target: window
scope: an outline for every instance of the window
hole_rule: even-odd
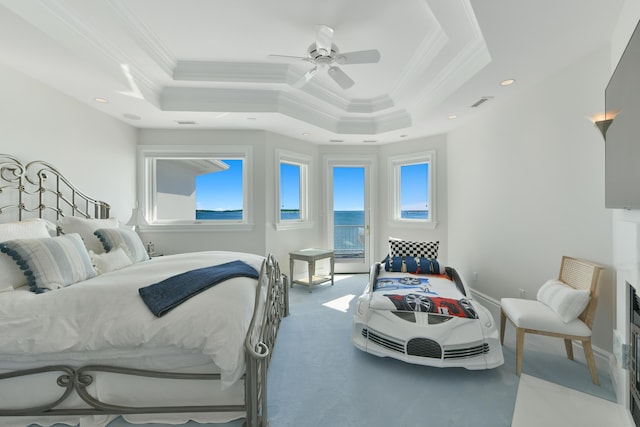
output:
[[[406,156],[397,156],[389,159],[389,169],[393,174],[392,188],[390,189],[391,209],[390,216],[393,221],[405,223],[423,223],[435,226],[435,198],[433,193],[435,177],[435,152],[430,151]]]
[[[301,220],[300,203],[300,165],[284,162],[280,162],[280,221],[293,220]]]
[[[276,228],[281,229],[305,227],[309,227],[308,202],[308,171],[310,162],[310,158],[303,155],[282,150],[277,150],[276,154],[277,162],[277,176],[278,200],[276,212]]]
[[[166,146],[140,146],[141,169],[143,173],[142,192],[144,198],[143,215],[149,226],[178,227],[183,231],[186,226],[200,229],[209,227],[240,228],[249,226],[253,213],[248,205],[250,198],[249,178],[250,168],[250,147],[200,146],[182,146],[178,147]]]

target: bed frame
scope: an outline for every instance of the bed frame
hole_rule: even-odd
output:
[[[154,371],[99,365],[87,365],[79,368],[65,365],[55,365],[0,374],[0,380],[27,376],[45,372],[61,372],[56,381],[62,392],[59,398],[48,404],[33,407],[16,409],[0,409],[0,416],[36,416],[69,415],[183,413],[212,412],[246,412],[246,417],[244,425],[248,427],[268,427],[267,388],[267,373],[281,319],[288,314],[287,277],[280,272],[279,264],[272,255],[268,255],[263,263],[259,276],[253,317],[245,341],[245,353],[246,371],[244,377],[245,399],[242,405],[228,405],[140,407],[119,406],[99,401],[86,390],[93,381],[95,372],[108,372],[143,377],[213,381],[220,380],[220,374],[177,373]],[[109,218],[110,204],[89,197],[78,190],[60,173],[51,165],[40,160],[24,164],[12,156],[0,154],[0,223],[33,218],[41,218],[55,221],[64,216],[80,216],[86,218]],[[59,407],[74,392],[87,404],[87,408],[69,409]],[[266,301],[261,300],[260,295],[266,295]]]

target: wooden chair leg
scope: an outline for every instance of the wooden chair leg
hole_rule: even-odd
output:
[[[504,340],[506,321],[506,316],[501,308],[500,313],[500,342],[503,346],[504,342]]]
[[[524,335],[525,333],[524,329],[516,327],[516,374],[520,377],[522,366],[523,351],[524,341]]]
[[[582,342],[585,354],[586,359],[589,369],[591,375],[592,381],[595,385],[600,385],[599,381],[598,376],[596,365],[590,340],[583,340]]]
[[[567,356],[569,360],[574,360],[574,357],[572,344],[572,340],[568,339],[564,339],[566,351]]]

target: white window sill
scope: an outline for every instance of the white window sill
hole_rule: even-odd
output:
[[[199,222],[188,224],[152,224],[141,226],[139,228],[141,232],[162,232],[173,233],[178,232],[182,233],[187,232],[195,232],[199,233],[203,232],[236,231],[253,231],[256,225],[249,223],[242,223],[210,221],[197,221]]]
[[[296,221],[292,220],[288,221],[279,222],[275,224],[275,229],[279,231],[287,230],[306,229],[310,229],[314,227],[314,223],[311,221]]]

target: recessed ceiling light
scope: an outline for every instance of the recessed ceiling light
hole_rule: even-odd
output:
[[[513,79],[507,79],[500,82],[501,87],[502,86],[508,86],[514,83],[516,81]]]
[[[197,123],[194,121],[180,120],[176,120],[176,123],[180,125],[194,125]]]
[[[329,142],[337,143],[344,142],[344,140],[342,139],[330,139]]]
[[[448,119],[456,119],[457,117],[457,115],[452,115],[448,116]]]
[[[307,132],[301,134],[304,136],[308,136],[311,134],[309,133],[305,133]]]
[[[108,103],[109,101],[107,99],[98,97],[93,99],[95,100],[95,101],[99,103]]]

